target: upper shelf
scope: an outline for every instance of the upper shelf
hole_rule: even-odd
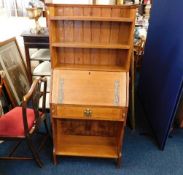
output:
[[[53,16],[55,17],[50,17],[50,20],[65,20],[80,21],[102,21],[117,22],[133,22],[133,19],[131,18],[115,17],[99,17],[83,16]]]
[[[66,43],[55,42],[50,45],[53,47],[58,47],[73,48],[97,48],[101,49],[99,48],[104,49],[130,49],[130,45],[124,44],[102,44],[98,43],[100,44],[92,43],[79,43],[74,42],[70,43],[72,42]]]

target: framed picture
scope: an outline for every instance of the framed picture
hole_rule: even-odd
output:
[[[0,116],[7,112],[11,109],[16,106],[16,103],[12,97],[12,94],[10,90],[9,91],[9,86],[8,86],[6,81],[5,79],[5,75],[3,71],[0,71]]]
[[[6,41],[0,43],[0,70],[3,70],[5,77],[6,80],[13,97],[15,101],[16,105],[20,105],[23,97],[28,91],[30,87],[28,76],[26,69],[25,64],[23,60],[22,56],[15,38],[13,38]]]

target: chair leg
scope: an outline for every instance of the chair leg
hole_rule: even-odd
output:
[[[44,147],[45,143],[47,140],[49,136],[47,135],[46,135],[41,142],[40,147],[39,145],[38,151],[42,151],[40,150]]]
[[[32,143],[32,140],[28,137],[27,139],[26,137],[27,143],[31,151],[36,162],[40,168],[44,165],[43,164],[39,156],[39,155],[35,149]]]
[[[9,157],[12,157],[13,153],[17,150],[18,146],[22,143],[22,140],[18,141],[17,143],[12,149],[9,154]]]
[[[46,135],[45,134],[45,132],[38,132],[38,134],[41,134],[45,135],[43,139],[41,142],[40,147],[39,145],[38,151],[42,151],[41,150],[45,144],[45,142],[46,142],[48,138],[52,141],[52,138],[50,133],[49,130],[46,118],[45,116],[44,120],[43,120],[46,132]]]
[[[52,138],[50,132],[48,128],[47,120],[45,118],[44,123],[46,131],[50,138]]]

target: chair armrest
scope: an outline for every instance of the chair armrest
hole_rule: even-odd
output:
[[[25,132],[26,134],[28,130],[27,117],[27,108],[30,103],[31,105],[31,107],[34,111],[35,117],[35,121],[36,123],[40,121],[40,116],[39,103],[41,96],[43,96],[43,100],[41,112],[45,112],[46,90],[47,82],[46,78],[37,77],[33,82],[29,90],[25,96],[23,97],[22,104],[22,111],[24,124]],[[41,83],[44,82],[44,89],[45,90],[41,91]]]

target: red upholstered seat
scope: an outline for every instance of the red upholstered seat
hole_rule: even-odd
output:
[[[0,118],[0,137],[14,137],[12,136],[18,137],[24,137],[24,129],[23,120],[22,111],[22,107],[16,107],[4,115]],[[33,126],[35,118],[34,112],[33,109],[31,109],[27,108],[27,117],[28,127],[29,129]]]
[[[32,158],[35,160],[39,167],[42,167],[43,164],[39,156],[39,152],[40,150],[44,145],[46,141],[50,136],[46,119],[47,118],[45,105],[46,99],[47,82],[46,78],[36,77],[38,78],[35,78],[28,92],[24,95],[22,99],[22,103],[21,107],[15,107],[7,113],[1,117],[0,118],[0,140],[17,141],[18,141],[15,146],[11,150],[8,156],[0,156],[0,159],[6,160],[10,159],[11,161],[12,159],[19,160],[28,160]],[[22,141],[26,141],[27,144],[32,154],[32,157],[16,156],[13,155],[21,143]],[[39,129],[42,123],[43,124],[44,124],[46,132],[44,133],[40,133],[45,135],[40,144],[39,150],[36,150],[36,148],[32,140],[32,136],[37,133],[39,133]],[[3,86],[4,88],[4,81],[5,81],[0,75],[0,98],[1,96],[1,92]],[[27,107],[30,103],[33,109]],[[42,99],[42,103],[40,103],[41,97]],[[39,104],[39,109],[38,107]],[[26,119],[25,121],[23,120]]]

